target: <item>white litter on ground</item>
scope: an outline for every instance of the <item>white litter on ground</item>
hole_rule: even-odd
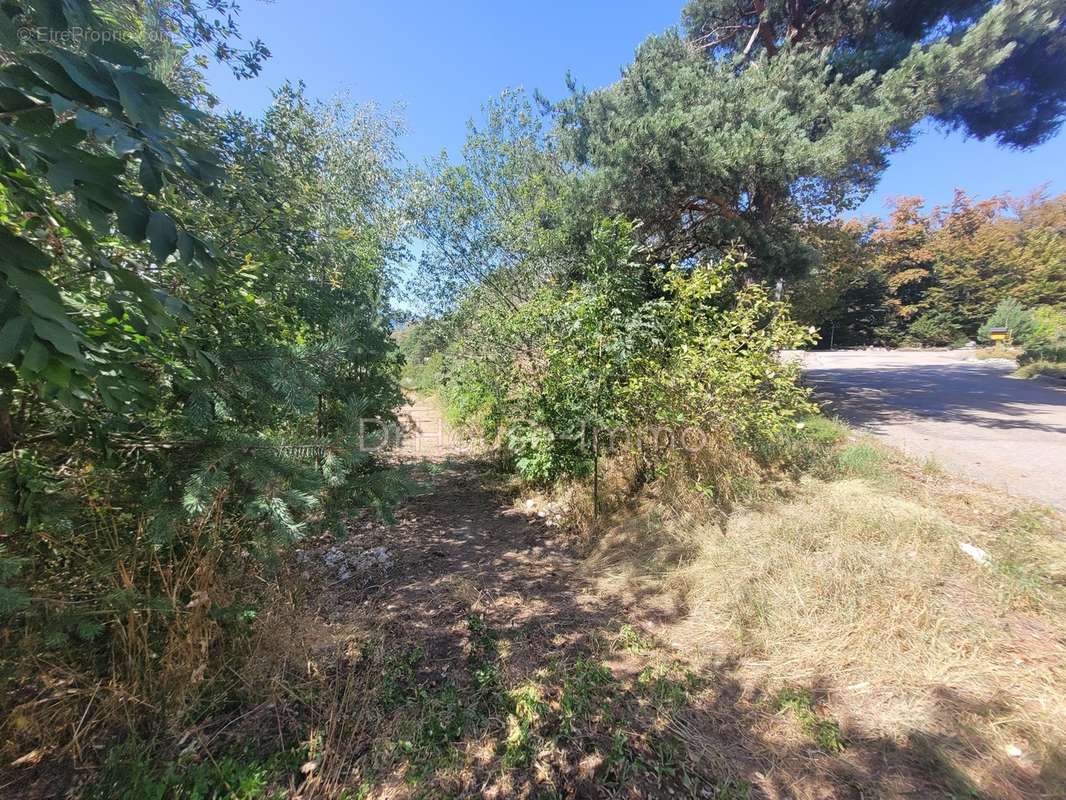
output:
[[[961,550],[972,558],[977,564],[986,565],[991,561],[989,554],[981,548],[965,542],[960,542],[959,546]]]

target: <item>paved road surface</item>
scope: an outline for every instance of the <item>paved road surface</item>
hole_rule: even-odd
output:
[[[943,468],[1048,504],[1066,513],[1066,387],[1008,377],[1014,368],[1012,361],[976,361],[969,352],[839,351],[802,353],[806,377],[822,397],[831,400],[830,411],[919,458],[933,457]]]

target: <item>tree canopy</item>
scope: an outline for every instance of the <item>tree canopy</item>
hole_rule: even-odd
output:
[[[644,221],[643,236],[661,260],[725,251],[730,241],[743,241],[756,273],[765,277],[798,276],[812,263],[813,253],[795,233],[796,226],[853,208],[868,195],[886,166],[888,155],[909,143],[919,122],[929,119],[1020,148],[1038,144],[1059,128],[1064,106],[1063,70],[1049,69],[1063,56],[1063,5],[1053,0],[1007,0],[1003,2],[692,2],[685,8],[685,27],[646,40],[617,83],[595,92],[578,91],[556,106],[563,152],[583,169],[576,176],[584,205]]]

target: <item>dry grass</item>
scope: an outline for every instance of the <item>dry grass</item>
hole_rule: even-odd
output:
[[[649,504],[640,516],[613,527],[601,541],[589,564],[605,591],[645,593],[653,586],[671,591],[686,614],[661,634],[713,659],[736,658],[742,686],[771,694],[788,687],[816,687],[850,738],[903,744],[917,738],[953,741],[939,756],[959,772],[961,782],[998,797],[1053,796],[1055,781],[1066,779],[1062,722],[1066,717],[1066,551],[1060,518],[969,486],[953,483],[869,442],[859,441],[839,452],[835,478],[805,481],[792,496],[735,512],[725,521],[704,522],[695,514],[664,514],[661,504]],[[983,566],[961,550],[960,542],[987,550],[989,562]]]
[[[1066,379],[1066,364],[1043,361],[1037,361],[1020,367],[1013,375],[1023,378],[1030,378],[1043,375],[1042,376],[1061,379]]]
[[[1024,350],[1019,347],[996,345],[998,346],[981,348],[975,351],[975,357],[979,360],[1002,359],[1015,360],[1023,354]]]

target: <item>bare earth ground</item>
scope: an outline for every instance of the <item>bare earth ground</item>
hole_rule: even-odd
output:
[[[806,377],[822,398],[833,401],[828,410],[854,425],[919,458],[931,457],[954,473],[1066,511],[1066,381],[1061,388],[1047,382],[1010,378],[1014,363],[1003,360],[978,361],[968,351],[869,351],[808,352],[801,355]]]
[[[338,631],[376,631],[393,653],[412,653],[398,671],[394,655],[378,662],[387,692],[367,690],[344,707],[374,704],[373,697],[398,697],[389,707],[399,709],[353,733],[337,735],[359,756],[351,765],[310,778],[299,797],[336,797],[343,785],[357,797],[552,797],[835,798],[972,796],[942,755],[960,744],[941,734],[896,740],[863,730],[860,720],[846,727],[847,750],[836,754],[798,733],[796,718],[782,711],[769,692],[740,678],[738,664],[678,643],[688,610],[670,588],[632,584],[616,592],[598,590],[571,540],[534,508],[518,502],[486,462],[449,435],[432,402],[416,401],[404,414],[409,433],[398,453],[425,479],[427,488],[400,509],[394,527],[368,522],[345,542],[314,544],[313,564],[330,548],[354,554],[385,546],[389,556],[378,574],[336,580],[333,575],[317,575],[319,615]],[[819,677],[807,689],[817,730],[825,690]]]

